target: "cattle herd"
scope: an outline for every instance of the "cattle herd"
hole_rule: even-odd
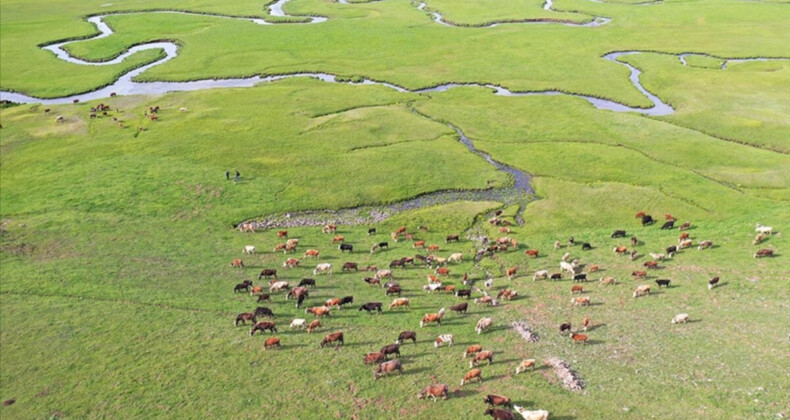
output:
[[[417,239],[404,226],[389,234],[392,242],[410,241],[410,250],[418,253],[392,260],[386,268],[349,262],[342,263],[341,272],[359,272],[366,287],[377,286],[384,290],[384,296],[392,296],[393,300],[387,306],[388,311],[410,310],[410,298],[400,297],[404,289],[394,280],[395,274],[409,267],[419,266],[431,271],[426,275],[427,283],[421,288],[426,293],[442,293],[453,295],[456,301],[448,308],[460,316],[466,314],[472,294],[480,294],[473,300],[477,305],[499,306],[501,301],[517,298],[518,292],[509,288],[501,289],[496,297],[489,295],[494,279],[489,277],[484,283],[485,290],[476,287],[467,273],[462,274],[462,286],[442,284],[452,271],[452,264],[463,262],[464,254],[455,252],[445,258],[437,255],[442,246]],[[272,294],[282,292],[286,301],[293,300],[300,309],[317,283],[314,278],[303,278],[295,285],[281,277],[308,259],[318,260],[322,252],[317,249],[307,249],[302,254],[302,260],[286,255],[298,253],[299,239],[288,237],[288,230],[277,231],[277,238],[286,241],[276,245],[272,252],[283,252],[286,257],[281,269],[263,268],[257,280],[268,279],[268,286],[255,286],[249,279],[233,287],[234,293],[247,293],[257,297],[257,302],[271,302]],[[573,284],[571,290],[571,306],[586,307],[592,303],[583,284],[591,280],[591,275],[601,269],[598,264],[584,264],[569,251],[561,257],[557,273],[543,267],[534,271],[532,280],[562,280],[566,271]],[[405,371],[400,346],[409,341],[417,345],[417,331],[399,331],[395,342],[363,355],[363,364],[373,366],[373,378],[377,379]],[[281,348],[281,339],[274,336],[278,331],[273,310],[260,305],[254,311],[237,314],[234,326],[251,324],[250,335],[271,333],[264,343],[264,349]],[[632,271],[632,277],[638,280],[646,278],[648,271],[652,272],[694,245],[688,231],[692,223],[686,222],[678,228],[681,232],[677,243],[666,247],[663,252],[649,252],[650,259]],[[322,320],[332,319],[332,312],[354,303],[354,296],[348,296],[325,299],[322,305],[306,307],[305,314],[313,314],[313,321],[301,318],[292,319],[288,328],[306,330],[309,335],[323,327]],[[484,413],[496,419],[514,419],[512,410],[525,419],[547,419],[549,414],[546,410],[529,410],[514,404],[505,396],[491,394],[484,398],[487,408]],[[482,363],[489,365],[494,362],[495,352],[478,344],[467,346],[462,359],[469,359],[469,370],[460,381],[460,385],[483,381]],[[516,239],[505,236],[492,240],[484,237],[479,239],[477,257],[519,248]],[[559,327],[560,335],[567,334],[572,343],[585,344],[588,340],[587,331],[592,322],[586,315],[575,332],[571,322],[564,322]],[[416,398],[447,399],[451,393],[448,385],[438,382],[434,381],[420,390]],[[328,224],[321,229],[323,233],[334,235],[328,243],[353,256],[354,246],[345,242],[345,237],[337,234],[337,225]],[[419,321],[419,328],[434,326],[440,328],[447,311],[443,306],[435,312],[425,313]],[[629,239],[632,250],[621,244],[614,246],[613,253],[635,260],[643,243],[633,236]],[[345,344],[344,331],[331,331],[316,343],[322,348],[329,346],[339,349]],[[357,309],[373,316],[383,313],[384,302],[371,301],[362,303]],[[432,341],[436,349],[453,346],[455,341],[453,334],[439,333]],[[491,329],[496,322],[490,317],[483,317],[470,327],[479,335]],[[578,242],[571,236],[565,245],[557,240],[554,245],[555,250],[581,244],[582,252],[594,249],[589,242]],[[315,275],[333,276],[333,264],[319,261],[311,272]],[[773,233],[773,228],[757,224],[755,246]],[[514,367],[516,374],[535,369],[535,359],[524,359]],[[650,284],[638,284],[632,294],[633,298],[649,296],[651,292]],[[374,241],[370,254],[390,249],[389,241]],[[671,325],[689,322],[689,313],[680,313],[671,318]],[[503,274],[510,282],[518,275],[519,267],[503,268]],[[602,276],[597,282],[602,286],[617,285],[618,281],[612,276]],[[652,216],[640,212],[635,215],[646,226],[656,223]],[[674,230],[675,218],[667,214],[661,230]],[[698,251],[714,248],[713,240],[703,240],[696,243]],[[773,250],[765,248],[757,251],[753,257],[773,257]],[[655,279],[657,288],[670,288],[671,279]],[[610,237],[615,240],[628,237],[626,230],[618,229]],[[256,232],[253,224],[245,223],[238,226],[241,232]],[[249,256],[257,253],[254,245],[243,246],[242,254]],[[541,253],[536,249],[526,249],[525,258],[537,258]],[[460,242],[460,234],[446,235],[445,243]],[[719,276],[707,280],[709,290],[719,285]],[[233,259],[230,267],[245,268],[243,259]],[[497,216],[488,221],[497,225],[504,224]],[[510,233],[510,229],[500,226],[499,233]],[[369,236],[376,235],[376,228],[367,230]],[[427,231],[426,227],[420,226],[417,231]]]

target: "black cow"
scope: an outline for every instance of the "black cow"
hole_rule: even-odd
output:
[[[668,279],[657,279],[655,281],[660,289],[661,286],[664,286],[668,288],[670,284],[670,280]]]
[[[296,308],[301,308],[301,306],[304,301],[307,297],[307,294],[300,294],[297,298]]]
[[[468,300],[471,296],[472,290],[470,289],[460,289],[456,291],[455,296],[458,297],[466,297]]]
[[[258,317],[266,317],[273,318],[274,316],[272,310],[266,307],[257,307],[254,312],[255,316]]]
[[[460,238],[459,235],[448,235],[446,238],[446,243],[455,242],[459,242]]]
[[[551,280],[561,280],[562,278],[562,273],[552,273],[550,277]]]
[[[409,339],[413,340],[413,343],[416,344],[416,332],[412,331],[404,331],[399,334],[397,341],[396,339],[396,344],[402,344],[405,340]]]
[[[259,276],[259,280],[263,278],[264,277],[274,277],[275,279],[279,278],[277,276],[277,270],[275,269],[263,269]]]
[[[378,244],[379,248],[382,249],[387,248],[388,250],[388,242],[381,242],[379,243]]]
[[[343,266],[342,267],[342,271],[349,271],[353,269],[353,270],[358,271],[358,264],[353,262],[345,262]]]
[[[670,257],[677,252],[677,246],[675,246],[674,245],[666,248],[666,249],[667,256],[671,256]]]
[[[565,332],[571,332],[572,326],[572,324],[570,323],[562,323],[559,328],[559,333],[562,334]]]
[[[369,302],[359,307],[359,311],[365,310],[366,311],[371,315],[373,311],[377,311],[379,314],[382,313],[382,303],[380,302]]]
[[[368,235],[372,235],[376,234],[376,228],[369,228],[368,231]]]
[[[662,231],[663,230],[670,230],[674,228],[674,225],[675,221],[673,220],[671,220],[666,222],[661,226]]]
[[[303,278],[300,282],[297,287],[307,286],[311,287],[315,287],[316,286],[315,279]]]
[[[463,302],[452,306],[450,308],[451,311],[455,311],[459,313],[466,313],[468,308],[468,304],[467,302]]]
[[[389,268],[393,268],[398,267],[405,268],[405,260],[403,259],[400,259],[396,260],[392,260],[390,264],[389,263]]]
[[[650,225],[655,223],[655,220],[653,219],[651,215],[644,215],[646,216],[642,216],[641,223],[642,221],[642,226]]]
[[[397,344],[392,344],[383,346],[380,351],[388,359],[390,354],[395,354],[400,357],[400,353],[399,349],[400,345],[396,343]]]
[[[340,244],[339,246],[339,250],[342,252],[347,251],[351,253],[352,251],[353,253],[353,245],[349,244]]]
[[[234,288],[234,293],[236,293],[243,290],[244,291],[249,292],[249,288],[250,286],[245,283],[240,283],[242,284],[237,284]]]
[[[573,281],[576,282],[586,282],[587,280],[587,274],[585,273],[581,273],[579,274],[575,274],[573,277]]]
[[[634,236],[635,237],[631,237],[631,245],[633,246],[637,246],[639,244],[639,240]]]
[[[347,304],[353,303],[353,296],[346,296],[342,298],[339,304],[341,306]]]
[[[611,238],[625,237],[626,235],[626,231],[624,230],[616,230],[612,233]]]
[[[592,250],[592,247],[590,243],[585,242],[585,243],[582,244],[582,250]]]

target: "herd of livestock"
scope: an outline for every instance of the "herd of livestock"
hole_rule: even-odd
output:
[[[431,270],[422,289],[427,292],[447,293],[467,300],[450,305],[450,311],[465,314],[473,294],[479,294],[474,303],[497,307],[501,300],[510,300],[518,297],[518,291],[507,288],[500,290],[496,297],[488,294],[494,282],[490,276],[484,283],[484,289],[476,287],[466,272],[462,277],[463,288],[442,283],[450,274],[450,265],[462,262],[464,254],[454,253],[446,257],[437,256],[440,246],[416,239],[404,226],[389,234],[393,242],[410,241],[412,249],[427,252],[392,260],[386,268],[369,265],[363,267],[355,262],[346,262],[340,267],[343,272],[366,272],[365,283],[383,288],[386,296],[393,296],[389,311],[410,308],[410,298],[400,297],[404,289],[394,279],[395,270],[420,265]],[[234,286],[234,292],[245,292],[257,297],[257,302],[271,302],[273,293],[284,292],[286,300],[293,300],[297,308],[302,307],[317,282],[312,278],[302,278],[296,286],[279,277],[277,268],[263,268],[257,279],[268,279],[268,286],[255,286],[248,280]],[[590,275],[601,269],[598,264],[582,264],[578,258],[572,259],[569,251],[559,260],[559,271],[551,272],[547,269],[535,270],[532,280],[562,280],[566,271],[572,282],[570,306],[588,306],[591,302],[590,296],[575,296],[585,294],[583,283],[591,280]],[[399,359],[401,347],[407,340],[417,343],[417,332],[407,330],[400,332],[393,344],[386,344],[378,351],[365,354],[362,363],[374,366],[373,377],[377,379],[396,372],[403,373],[403,361]],[[272,309],[260,305],[254,311],[237,314],[235,325],[251,323],[250,335],[269,332],[273,335],[264,341],[264,349],[280,348],[281,344]],[[313,315],[313,320],[298,318],[291,320],[289,328],[306,330],[308,334],[318,330],[334,310],[354,303],[354,296],[328,298],[322,305],[307,307],[304,313]],[[488,407],[484,413],[496,419],[514,419],[511,407],[526,420],[547,419],[549,414],[546,410],[528,410],[512,403],[508,397],[491,394],[483,398]],[[687,221],[678,228],[680,232],[677,245],[667,246],[663,253],[650,252],[650,260],[630,274],[636,279],[646,279],[648,271],[660,268],[660,264],[694,245],[687,230],[692,225]],[[276,245],[272,251],[286,254],[280,273],[299,266],[307,259],[319,260],[321,253],[319,249],[307,249],[302,254],[302,259],[287,256],[298,252],[299,239],[288,237],[288,231],[282,230],[276,233],[283,242]],[[464,359],[470,358],[469,370],[460,381],[460,386],[483,379],[481,363],[492,364],[494,351],[475,344],[467,347],[463,354]],[[494,240],[479,237],[477,258],[518,248],[518,242],[511,237],[503,236]],[[592,322],[586,315],[575,333],[569,321],[559,325],[559,334],[568,334],[572,342],[584,344],[589,338],[585,333]],[[450,393],[449,385],[435,382],[418,392],[417,398],[446,399]],[[332,236],[331,244],[338,246],[341,253],[348,252],[351,256],[355,248],[337,233],[337,225],[328,224],[321,231]],[[344,331],[333,331],[322,338],[319,347],[332,346],[338,349],[345,344]],[[419,323],[420,328],[434,324],[440,327],[447,310],[443,307],[436,312],[424,314]],[[383,302],[365,302],[357,309],[374,315],[382,312]],[[312,272],[315,276],[324,275],[331,276],[334,268],[329,262],[316,263]],[[491,317],[483,317],[474,325],[477,335],[483,334],[495,324]],[[756,246],[774,232],[773,228],[757,224],[757,235],[753,242]],[[439,334],[433,341],[435,347],[454,346],[453,334]],[[504,234],[509,233],[508,222],[500,219],[498,213],[488,221]],[[515,374],[534,369],[535,359],[525,359],[515,366]],[[613,248],[614,253],[636,260],[638,252],[619,245]],[[639,284],[633,292],[634,298],[650,295],[650,284]],[[389,248],[388,241],[374,241],[370,254]],[[675,218],[667,213],[661,229],[674,230]],[[650,215],[640,212],[636,214],[645,227],[656,222]],[[672,324],[689,322],[689,314],[679,313],[670,320]],[[699,251],[714,247],[712,240],[702,240],[695,245]],[[518,274],[518,266],[502,269],[509,281]],[[603,276],[598,281],[602,286],[618,284],[616,278]],[[255,232],[255,226],[249,222],[237,226],[241,232]],[[753,257],[773,256],[773,250],[765,248],[757,251]],[[524,251],[525,258],[538,258],[539,252],[536,248]],[[656,279],[656,286],[670,288],[671,279]],[[445,243],[460,242],[460,234],[446,235]],[[615,239],[627,237],[626,230],[615,230],[610,237]],[[249,245],[242,249],[243,256],[257,253],[256,247]],[[716,287],[720,279],[716,276],[708,280],[708,290]],[[245,266],[242,259],[234,259],[230,265],[241,268]],[[633,236],[629,239],[633,248],[639,245],[640,241]],[[553,245],[556,251],[566,246],[559,240]],[[589,250],[594,247],[584,241],[580,249]],[[578,244],[571,236],[567,243],[568,248]],[[376,228],[369,228],[368,235],[376,235]],[[417,231],[427,231],[426,227],[420,226]]]

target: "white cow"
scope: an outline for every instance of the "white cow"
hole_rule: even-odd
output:
[[[445,344],[448,344],[449,346],[453,346],[454,342],[454,336],[451,334],[443,334],[438,336],[434,343],[435,348],[437,348]]]
[[[549,278],[549,274],[548,270],[538,270],[540,271],[536,271],[533,277],[533,281],[535,281],[538,279],[547,279]]]
[[[493,319],[487,317],[479,320],[477,324],[475,329],[478,335],[493,325]]]
[[[254,254],[255,252],[255,247],[251,245],[248,245],[244,247],[242,251],[242,254]]]
[[[306,325],[306,320],[304,319],[295,319],[291,322],[290,327],[291,328],[299,328],[304,329]]]
[[[764,234],[771,235],[773,231],[773,228],[769,226],[765,226],[760,224],[761,223],[757,223],[755,231],[759,233]]]
[[[460,263],[461,262],[463,258],[463,254],[461,253],[453,253],[448,259],[449,262],[458,263]]]
[[[681,323],[687,323],[689,319],[689,314],[685,313],[682,313],[677,315],[673,318],[671,322],[672,324]]]
[[[317,265],[313,272],[314,275],[318,275],[320,273],[327,273],[331,275],[332,273],[332,267],[330,263],[322,263]]]
[[[549,412],[545,410],[528,410],[523,407],[514,404],[514,410],[522,416],[524,420],[548,420],[549,416]]]

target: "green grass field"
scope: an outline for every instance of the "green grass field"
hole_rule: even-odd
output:
[[[628,80],[628,69],[600,58],[609,51],[655,51],[620,58],[640,69],[644,86],[674,108],[674,114],[658,117],[598,110],[583,99],[566,96],[501,97],[482,87],[457,87],[444,92],[400,93],[386,87],[332,84],[300,77],[246,88],[116,97],[80,104],[3,106],[0,113],[0,400],[16,400],[0,409],[2,419],[92,418],[483,418],[485,394],[503,394],[527,408],[549,410],[553,419],[751,419],[790,416],[789,352],[790,304],[787,231],[790,220],[790,61],[722,62],[735,57],[789,57],[787,2],[667,1],[653,5],[560,0],[547,12],[540,2],[427,2],[427,7],[462,25],[547,18],[583,22],[600,15],[613,20],[598,28],[514,23],[488,28],[445,28],[406,0],[343,4],[329,1],[294,0],[283,7],[288,15],[326,15],[327,23],[263,25],[212,16],[147,13],[108,16],[113,36],[69,44],[71,54],[93,60],[110,58],[138,43],[166,39],[180,43],[179,57],[140,75],[139,80],[183,80],[314,71],[386,81],[412,89],[447,82],[491,83],[517,90],[555,89],[609,98],[636,107],[650,104]],[[90,37],[95,28],[81,19],[97,13],[170,9],[280,21],[259,1],[32,2],[11,0],[0,3],[0,89],[53,98],[110,84],[119,74],[160,57],[154,50],[136,54],[118,65],[95,67],[65,63],[37,46],[64,38]],[[499,208],[512,223],[518,206],[494,201],[458,201],[402,212],[382,221],[338,228],[356,252],[343,255],[319,227],[289,227],[289,237],[300,238],[298,257],[312,247],[336,269],[332,276],[313,275],[314,261],[303,258],[301,268],[285,270],[274,229],[243,234],[232,227],[239,222],[275,214],[395,203],[432,192],[507,187],[513,180],[467,150],[449,124],[459,128],[493,159],[530,173],[537,196],[526,206],[523,226],[510,226],[520,248],[472,262],[477,244],[471,235],[505,236],[486,221]],[[394,242],[388,235],[400,226],[439,248],[438,255],[464,254],[443,284],[460,287],[465,272],[482,288],[488,272],[494,277],[493,291],[516,289],[520,297],[491,308],[470,303],[469,314],[448,313],[441,326],[418,327],[422,315],[459,302],[455,296],[421,290],[431,269],[421,266],[394,271],[413,307],[372,316],[356,310],[361,303],[393,299],[361,280],[370,273],[341,273],[343,261],[386,267],[391,260],[417,253],[409,240]],[[313,319],[280,294],[271,297],[283,349],[263,351],[264,338],[232,324],[236,314],[256,308],[255,297],[233,293],[234,284],[256,277],[262,268],[277,268],[284,280],[317,279],[306,306],[318,306],[328,298],[354,295],[354,305],[333,313],[314,334],[287,328],[293,318]],[[691,239],[715,241],[712,250],[685,249],[643,281],[629,276],[655,253],[677,242],[678,230],[659,230],[665,212],[692,223]],[[531,280],[535,270],[555,271],[564,252],[603,269],[583,285],[593,305],[571,308],[570,281]],[[402,345],[403,374],[376,380],[361,358],[389,343],[403,330],[417,330],[418,343]],[[466,346],[478,343],[495,352],[493,365],[483,367],[484,382],[458,387],[469,363],[461,357]],[[586,383],[583,392],[566,391],[543,360],[554,357],[567,361]],[[588,345],[574,345],[557,331],[563,321],[579,326],[584,315],[592,318]],[[414,398],[434,378],[451,386],[450,399],[436,403]],[[615,228],[639,238],[637,261],[612,253],[613,246],[631,246],[629,240],[609,238]],[[341,329],[347,337],[344,348],[318,348],[322,336]],[[512,321],[526,321],[541,340],[529,344],[509,327]],[[761,246],[751,245],[758,221],[777,230]],[[536,371],[513,375],[516,364],[525,357],[538,360]],[[456,346],[433,348],[432,341],[441,333],[455,334]],[[494,329],[477,336],[473,325],[485,315],[494,319]],[[89,108],[101,102],[112,105],[108,116],[89,119]],[[570,236],[595,248],[552,247]],[[634,213],[643,210],[661,220],[643,228]],[[652,296],[633,299],[635,286],[653,284]],[[689,312],[692,322],[675,326],[669,321],[678,313]],[[752,258],[760,247],[776,250],[775,258]],[[390,249],[370,255],[370,245],[389,240]],[[158,122],[143,116],[152,105],[161,107]],[[225,170],[242,172],[240,183],[225,180]],[[603,276],[617,277],[618,285],[604,286],[596,281]],[[656,290],[657,278],[672,279],[672,288]],[[508,282],[504,270],[515,265],[519,276]],[[707,279],[720,275],[720,286],[708,291]],[[231,259],[242,257],[247,268],[230,268]],[[444,244],[447,234],[461,234],[460,243]],[[258,255],[240,255],[245,245],[255,245]],[[526,249],[540,249],[540,258],[526,258]]]

